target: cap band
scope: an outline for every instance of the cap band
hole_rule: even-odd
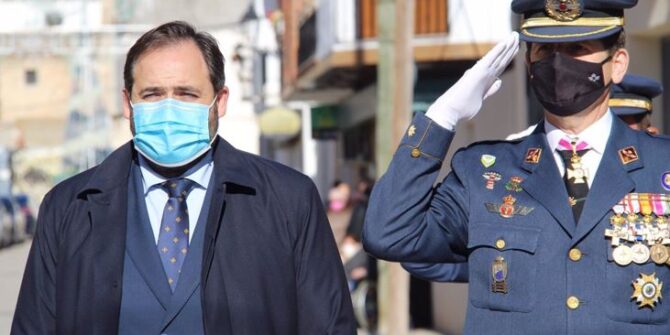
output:
[[[609,107],[631,107],[645,109],[651,112],[652,108],[652,102],[648,100],[639,99],[621,98],[610,98],[609,101]]]
[[[624,26],[624,17],[583,17],[570,21],[558,21],[548,17],[538,17],[536,18],[529,18],[524,20],[520,29],[524,29],[540,27],[550,27],[571,26],[594,27],[599,27],[608,26],[608,30],[612,26]]]

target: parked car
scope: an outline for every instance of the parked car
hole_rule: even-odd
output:
[[[23,242],[26,238],[26,219],[24,215],[20,210],[20,207],[17,201],[13,197],[9,196],[2,196],[0,199],[0,206],[3,208],[10,218],[11,224],[9,242],[9,244]]]
[[[13,231],[14,221],[12,215],[5,206],[0,206],[0,247],[5,247],[10,245],[13,241],[13,234],[12,229]]]

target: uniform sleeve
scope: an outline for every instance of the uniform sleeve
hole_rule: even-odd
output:
[[[344,334],[348,335],[356,333],[356,325],[350,296],[343,268],[329,223],[316,189],[312,183],[308,193],[308,202],[299,205],[305,209],[302,225],[295,248],[295,263],[297,280],[298,308],[298,326],[300,335],[323,334]]]
[[[468,267],[467,263],[402,263],[403,268],[416,277],[426,280],[441,282],[458,282],[463,283],[468,282]]]
[[[468,190],[459,176],[465,168],[462,152],[457,152],[452,161],[452,171],[439,186],[433,187],[454,133],[441,127],[422,114],[417,114],[395,154],[386,172],[375,186],[372,192],[363,231],[363,241],[365,249],[374,256],[385,260],[403,262],[442,263],[456,263],[466,261],[467,227],[469,209]]]
[[[36,226],[36,232],[32,244],[22,282],[11,331],[12,335],[35,334],[54,334],[56,318],[55,301],[55,285],[57,250],[56,234],[53,228],[57,220],[57,216],[51,203],[51,197],[48,193],[40,208]]]

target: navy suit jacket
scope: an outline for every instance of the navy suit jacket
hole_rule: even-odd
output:
[[[377,183],[372,193],[363,232],[364,248],[375,256],[392,261],[422,263],[453,263],[467,261],[469,269],[469,299],[465,328],[467,334],[670,334],[670,302],[663,300],[670,296],[670,267],[652,262],[619,266],[612,260],[612,245],[604,230],[609,228],[614,206],[630,192],[670,194],[663,184],[663,178],[670,169],[670,141],[630,129],[618,118],[613,118],[612,131],[578,222],[573,217],[564,183],[540,126],[533,134],[516,141],[494,141],[477,143],[457,152],[451,161],[452,170],[438,187],[434,184],[454,133],[442,128],[424,115],[418,114],[395,154],[387,172]],[[662,297],[654,308],[640,307],[632,297],[635,293],[633,284],[642,274],[653,275],[662,283]],[[502,204],[509,194],[515,199],[514,205],[534,210],[507,218],[485,204]],[[494,288],[494,270],[500,256],[506,261],[505,294]],[[482,176],[487,171],[497,172],[503,176],[491,190]],[[504,184],[514,176],[521,178],[520,189],[507,189]],[[484,154],[495,155],[495,164],[487,168],[480,161]]]
[[[214,148],[213,195],[206,225],[201,274],[201,292],[205,334],[355,334],[355,323],[348,288],[336,246],[316,189],[309,178],[279,164],[237,150],[219,137]],[[36,232],[23,281],[12,327],[12,334],[117,334],[120,309],[126,235],[126,221],[129,173],[134,153],[132,143],[126,143],[98,166],[60,183],[46,195],[41,207]]]

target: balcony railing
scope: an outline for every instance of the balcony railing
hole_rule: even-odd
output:
[[[443,34],[447,33],[447,0],[415,0],[414,29],[416,35]],[[357,38],[364,39],[376,38],[377,34],[377,17],[376,0],[356,0],[357,18]]]

